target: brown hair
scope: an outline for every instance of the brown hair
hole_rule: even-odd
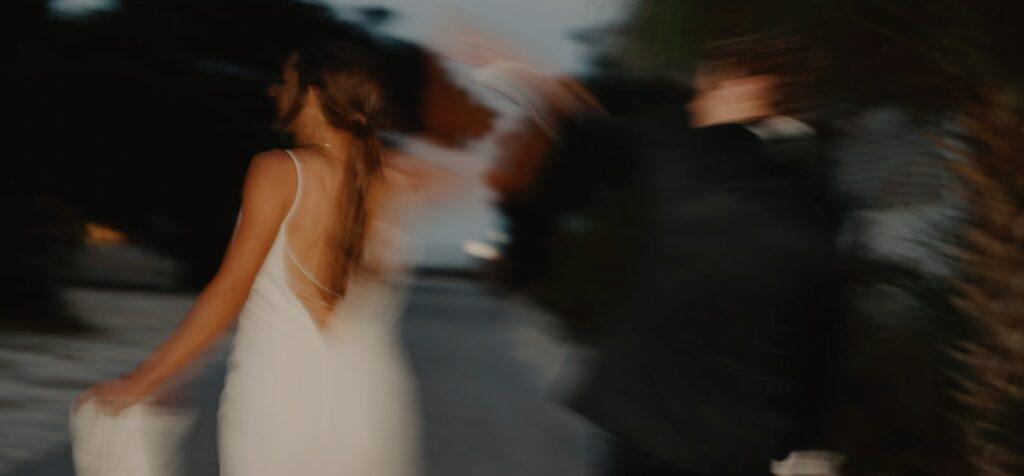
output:
[[[348,152],[339,195],[343,212],[341,224],[332,240],[339,272],[326,284],[327,290],[319,290],[328,301],[330,292],[345,296],[349,278],[357,271],[362,271],[365,243],[368,232],[370,187],[382,173],[381,143],[378,132],[384,112],[384,101],[382,87],[374,76],[375,66],[373,56],[369,50],[349,44],[333,42],[320,42],[292,54],[292,64],[298,74],[299,94],[282,121],[286,126],[297,117],[303,106],[305,94],[309,87],[316,88],[323,115],[331,126],[349,132],[354,139]]]
[[[742,76],[765,75],[773,76],[777,80],[773,91],[774,99],[772,106],[778,113],[803,118],[821,113],[821,90],[825,67],[824,52],[809,38],[768,34],[759,34],[714,42],[704,46],[700,56],[700,68],[713,74],[738,75]]]

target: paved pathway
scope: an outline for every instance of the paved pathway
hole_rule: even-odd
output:
[[[583,475],[593,430],[551,400],[558,393],[554,385],[569,365],[569,349],[551,337],[546,316],[520,301],[491,293],[474,283],[455,279],[425,278],[414,286],[403,326],[403,338],[419,382],[424,414],[427,476]],[[72,475],[66,431],[67,406],[76,394],[93,382],[123,373],[139,360],[172,329],[192,302],[194,296],[79,288],[65,291],[72,310],[97,328],[97,332],[86,336],[0,335],[0,476]],[[215,418],[227,347],[224,342],[188,382],[201,416],[187,448],[189,475],[216,475]]]

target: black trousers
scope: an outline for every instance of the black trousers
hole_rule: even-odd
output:
[[[642,451],[626,444],[619,440],[613,439],[609,448],[608,463],[606,469],[606,476],[701,476],[696,473],[681,468],[661,458]]]
[[[609,448],[608,462],[604,472],[604,476],[721,476],[716,474],[698,473],[681,467],[664,459],[635,448],[617,439],[612,439]],[[757,466],[741,470],[732,470],[730,474],[746,476],[769,476],[768,463],[744,466]]]

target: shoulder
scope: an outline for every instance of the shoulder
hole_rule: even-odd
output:
[[[293,160],[288,153],[281,149],[272,149],[255,154],[250,161],[249,166],[249,174],[254,174],[262,176],[279,176],[281,173],[287,175],[289,170],[294,177],[294,169]]]
[[[695,140],[699,146],[720,148],[723,149],[749,149],[759,147],[762,141],[758,135],[742,124],[720,124],[694,129],[693,133]]]
[[[250,184],[259,185],[274,185],[288,189],[288,184],[295,182],[297,171],[292,158],[288,153],[280,149],[274,149],[258,153],[250,160],[246,177],[246,187]]]
[[[258,153],[253,156],[249,163],[242,190],[243,202],[249,202],[263,208],[272,204],[274,208],[286,207],[297,189],[296,181],[297,173],[293,160],[284,150],[274,149]]]
[[[384,155],[384,166],[382,172],[386,182],[391,186],[403,190],[414,190],[420,185],[424,175],[431,173],[431,168],[429,164],[424,163],[423,159],[417,158],[407,153],[393,150],[389,150]]]
[[[624,149],[631,151],[635,154],[650,148],[675,148],[675,143],[688,138],[690,127],[681,121],[590,116],[568,121],[563,132],[562,146],[568,148],[581,148],[586,151],[593,151],[599,153],[606,153],[611,151],[620,152]]]

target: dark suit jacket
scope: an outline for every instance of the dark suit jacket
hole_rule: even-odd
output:
[[[826,373],[827,325],[833,305],[834,240],[837,220],[819,173],[806,163],[783,163],[771,154],[765,143],[739,124],[692,130],[605,123],[608,134],[627,134],[629,155],[619,159],[636,161],[632,187],[641,198],[633,244],[638,252],[630,286],[622,292],[622,301],[595,363],[570,403],[574,409],[628,444],[689,469],[708,474],[736,474],[767,470],[769,458],[782,458],[790,450],[814,444],[822,411],[815,395]],[[593,134],[597,143],[605,134]],[[596,145],[595,150],[616,149]]]

